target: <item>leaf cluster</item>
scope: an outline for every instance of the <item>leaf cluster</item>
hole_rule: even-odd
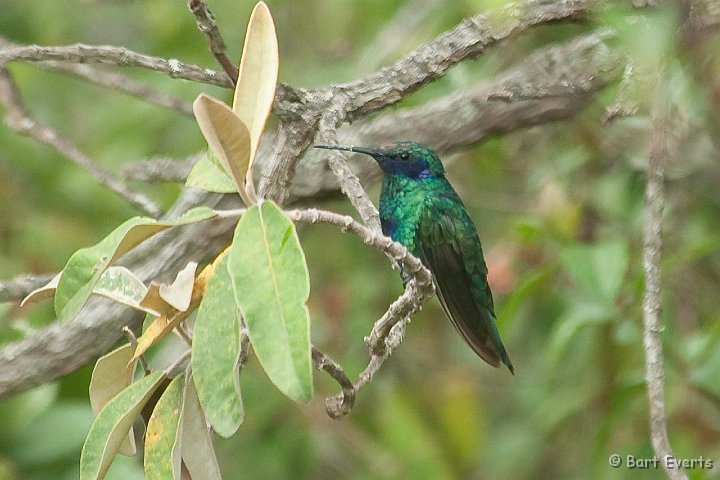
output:
[[[217,219],[221,214],[206,207],[195,207],[175,220],[159,221],[146,217],[135,217],[125,222],[97,244],[73,253],[63,270],[46,285],[32,292],[24,301],[35,300],[54,295],[54,306],[60,322],[71,322],[93,294],[103,296],[144,312],[149,318],[143,335],[97,360],[89,393],[96,417],[86,439],[81,456],[80,479],[103,479],[116,453],[135,454],[133,424],[140,415],[145,419],[145,478],[179,478],[184,468],[195,478],[219,478],[219,472],[206,424],[225,438],[234,434],[244,417],[238,374],[251,346],[271,381],[284,393],[296,401],[309,402],[313,395],[309,313],[306,304],[309,294],[309,279],[306,261],[293,222],[275,203],[256,199],[252,167],[260,138],[274,98],[278,72],[277,42],[272,17],[264,2],[257,3],[249,22],[232,108],[206,95],[199,95],[193,106],[196,119],[210,147],[207,159],[198,163],[187,185],[222,191],[230,184],[248,207],[240,216],[231,245],[196,276],[196,262],[189,263],[171,284],[151,282],[148,287],[129,269],[111,264],[145,240],[169,228]],[[187,340],[189,349],[165,370],[149,369],[142,355],[174,329]],[[197,309],[191,335],[186,320]],[[138,362],[143,362],[144,374],[135,381]]]

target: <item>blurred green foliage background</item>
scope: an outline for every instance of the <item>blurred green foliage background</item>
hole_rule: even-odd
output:
[[[610,453],[651,458],[641,323],[643,198],[650,92],[637,91],[640,114],[603,126],[601,116],[618,93],[616,85],[600,93],[588,109],[573,120],[531,128],[484,142],[446,158],[450,176],[479,226],[490,270],[500,329],[518,375],[487,367],[466,348],[433,299],[411,322],[405,340],[371,384],[360,392],[354,412],[339,422],[325,417],[323,397],[338,388],[324,374],[316,374],[317,399],[308,407],[291,403],[269,383],[252,358],[241,379],[247,419],[234,438],[215,443],[226,479],[419,479],[660,478],[661,470],[632,471],[607,465]],[[619,4],[585,25],[545,25],[493,49],[476,61],[459,64],[445,78],[420,90],[400,105],[413,105],[491,78],[541,46],[608,25],[618,32],[611,45],[641,64],[663,56],[668,61],[673,98],[688,127],[668,169],[663,261],[666,389],[671,442],[678,458],[706,457],[720,462],[720,300],[720,211],[718,153],[712,131],[719,105],[713,105],[700,74],[688,66],[687,53],[677,46],[677,21],[672,11],[630,10]],[[53,150],[0,128],[0,278],[59,271],[74,250],[94,243],[135,211]],[[398,0],[269,0],[280,38],[282,82],[308,88],[354,79],[424,43],[471,15],[503,4],[496,0],[440,1],[380,59],[373,42],[405,2]],[[33,114],[77,143],[83,151],[116,173],[124,164],[159,155],[183,158],[205,147],[193,119],[31,65],[13,64],[11,69]],[[30,0],[0,3],[0,34],[17,43],[48,45],[81,43],[119,45],[140,52],[217,68],[183,1],[84,1]],[[367,353],[362,338],[401,290],[401,281],[382,255],[328,226],[301,229],[311,274],[313,339],[355,376],[363,367]],[[91,364],[65,378],[0,403],[0,479],[76,479],[80,449],[92,419],[87,393]],[[26,337],[54,320],[49,303],[23,308],[11,302],[0,306],[0,344]],[[240,55],[246,22],[253,2],[242,0],[210,0],[233,59]],[[229,92],[138,70],[125,73],[191,101],[201,90],[227,100]],[[136,458],[119,458],[109,473],[109,479],[142,479],[142,462]],[[166,206],[171,205],[181,185],[133,185]],[[322,202],[323,208],[351,212],[345,201]],[[717,478],[715,471],[690,470],[690,478]]]

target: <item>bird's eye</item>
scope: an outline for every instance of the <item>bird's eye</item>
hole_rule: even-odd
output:
[[[409,154],[405,152],[400,155],[400,159],[403,160],[408,160],[409,158]]]

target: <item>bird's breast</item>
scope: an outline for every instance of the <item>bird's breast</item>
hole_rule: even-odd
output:
[[[405,246],[410,251],[415,253],[416,234],[418,229],[422,210],[425,204],[426,192],[418,185],[414,185],[412,181],[394,180],[389,181],[385,179],[383,183],[383,187],[380,199],[380,215],[384,233]]]

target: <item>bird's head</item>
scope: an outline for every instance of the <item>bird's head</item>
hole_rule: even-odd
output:
[[[386,174],[402,176],[418,180],[427,178],[440,177],[444,175],[444,168],[438,156],[431,148],[412,142],[398,142],[385,147],[368,147],[325,145],[314,145],[315,148],[340,150],[364,154],[372,156]]]

